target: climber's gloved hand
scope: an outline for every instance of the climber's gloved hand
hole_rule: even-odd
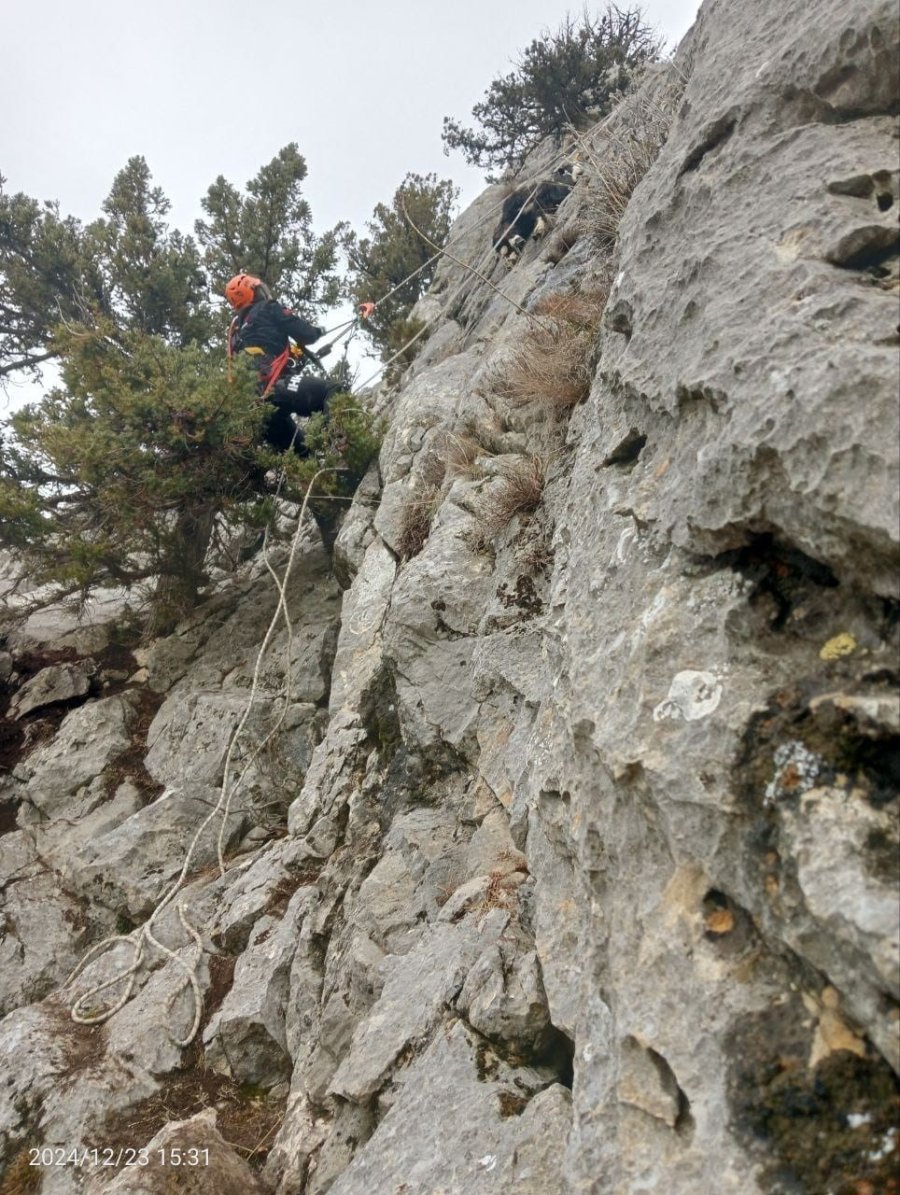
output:
[[[320,349],[316,350],[316,354],[317,358],[321,359],[325,357],[330,353],[333,346],[331,345],[325,345]]]

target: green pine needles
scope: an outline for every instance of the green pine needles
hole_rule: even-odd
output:
[[[610,4],[595,17],[585,8],[579,19],[568,15],[555,31],[546,30],[520,54],[514,70],[492,82],[482,101],[473,107],[474,128],[466,127],[453,118],[445,117],[442,137],[446,152],[459,149],[469,163],[492,171],[495,179],[507,168],[517,168],[540,141],[549,136],[560,138],[567,129],[586,127],[607,113],[628,87],[635,72],[644,63],[658,59],[662,43],[638,7],[619,8],[616,4]]]
[[[272,471],[286,470],[284,497],[300,491],[322,463],[343,469],[327,481],[346,500],[377,449],[378,431],[373,419],[350,398],[335,399],[332,422],[313,424],[308,441],[319,462],[275,454],[260,442],[269,406],[258,397],[256,371],[237,368],[227,377],[223,337],[231,315],[221,297],[223,279],[242,268],[259,273],[279,296],[316,321],[340,291],[337,231],[316,237],[302,189],[307,167],[295,144],[284,149],[240,191],[220,177],[203,203],[208,220],[197,222],[195,239],[167,226],[168,200],[152,182],[145,160],[134,157],[117,176],[100,218],[87,225],[60,215],[57,205],[0,192],[0,377],[34,373],[47,361],[55,362],[59,381],[44,397],[16,413],[0,429],[0,542],[33,581],[52,583],[55,598],[110,585],[144,597],[150,629],[162,634],[194,606],[209,584],[210,544],[245,526],[253,528],[271,512]]]

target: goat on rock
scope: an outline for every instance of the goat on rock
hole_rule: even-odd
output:
[[[563,165],[555,171],[552,177],[543,180],[534,187],[520,187],[509,194],[503,202],[500,219],[493,233],[492,241],[494,249],[510,266],[516,262],[526,241],[531,237],[540,238],[552,224],[552,216],[571,191],[582,169],[578,163]]]

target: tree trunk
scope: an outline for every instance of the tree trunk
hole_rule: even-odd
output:
[[[178,622],[196,606],[200,588],[209,581],[203,569],[215,518],[215,511],[210,507],[180,511],[172,529],[168,547],[152,599],[149,630],[153,636],[169,634]]]

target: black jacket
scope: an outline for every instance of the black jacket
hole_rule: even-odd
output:
[[[234,319],[231,331],[231,351],[236,352],[252,347],[262,348],[266,354],[277,355],[287,347],[289,337],[301,345],[310,345],[324,335],[323,331],[295,314],[275,300],[260,300],[241,310]]]

